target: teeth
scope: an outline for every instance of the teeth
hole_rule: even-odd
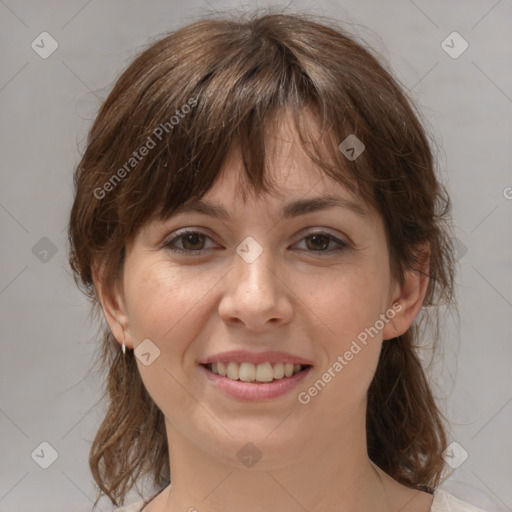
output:
[[[238,380],[239,378],[239,366],[237,363],[233,362],[229,362],[227,366],[227,377],[233,380]],[[213,372],[213,367],[212,370]]]
[[[256,371],[255,380],[262,382],[271,382],[274,378],[274,372],[271,363],[262,363],[264,364],[259,364],[255,367]]]
[[[284,377],[285,373],[284,368],[284,364],[282,363],[277,363],[274,365],[273,372],[274,370],[274,375],[273,375],[275,379],[279,379]]]
[[[302,370],[302,366],[299,364],[284,363],[280,362],[273,365],[267,362],[256,365],[248,362],[239,363],[233,362],[224,363],[220,362],[209,364],[210,370],[214,373],[228,378],[232,380],[239,380],[247,382],[270,382],[277,379],[281,379],[285,377],[290,377]]]
[[[217,371],[214,373],[217,373],[222,376],[226,376],[227,375],[227,371],[226,364],[225,366],[222,362],[218,362],[217,365]]]
[[[255,380],[256,374],[256,368],[254,364],[244,362],[239,365],[239,379],[243,381],[250,382]]]

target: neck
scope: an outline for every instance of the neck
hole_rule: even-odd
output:
[[[202,450],[167,423],[168,439],[172,441],[169,448],[172,485],[166,489],[145,508],[144,512],[172,512],[176,511],[205,512],[232,512],[243,510],[254,512],[290,510],[317,512],[328,510],[369,512],[392,510],[386,483],[382,478],[382,474],[367,457],[365,436],[338,436],[336,443],[328,444],[316,439],[293,455],[272,453],[271,443],[262,449],[261,459],[251,467],[244,467],[228,453],[222,461],[218,456],[212,456],[208,450]],[[350,430],[354,432],[365,432],[364,428]],[[243,447],[245,442],[241,441],[237,446]]]

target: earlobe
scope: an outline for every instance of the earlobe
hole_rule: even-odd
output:
[[[419,313],[423,304],[429,284],[429,247],[424,245],[416,253],[422,257],[418,258],[421,263],[417,269],[410,269],[405,271],[403,284],[398,289],[398,291],[393,298],[393,308],[396,313],[393,319],[384,327],[383,334],[383,339],[385,340],[394,338],[403,334],[407,331]],[[394,307],[397,302],[401,308]]]
[[[125,304],[121,293],[116,285],[115,290],[108,290],[105,288],[102,269],[101,267],[93,267],[92,272],[94,285],[101,305],[104,317],[113,335],[121,346],[125,343],[126,347],[132,348],[131,338],[128,335],[128,319]]]

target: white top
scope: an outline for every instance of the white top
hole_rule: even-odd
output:
[[[430,512],[484,512],[484,511],[456,498],[456,497],[441,489],[435,489],[434,495]],[[148,503],[152,498],[146,500],[142,500],[127,506],[115,509],[113,512],[141,512],[144,505]]]

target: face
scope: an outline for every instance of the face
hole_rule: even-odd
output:
[[[127,347],[136,349],[138,370],[149,393],[164,414],[171,447],[173,438],[182,438],[206,455],[241,467],[238,451],[250,441],[263,455],[268,468],[289,465],[298,457],[312,457],[344,432],[353,439],[363,439],[367,391],[376,368],[383,339],[394,337],[403,325],[403,312],[395,304],[403,292],[391,276],[385,230],[381,216],[346,188],[321,174],[303,153],[292,131],[284,126],[278,134],[271,167],[278,184],[279,194],[241,198],[235,185],[241,164],[240,155],[233,153],[226,162],[221,177],[202,200],[223,209],[225,218],[191,210],[143,227],[127,250],[122,287],[114,313],[107,318],[115,334],[122,326]],[[296,204],[325,196],[335,197],[339,204],[301,210]],[[294,376],[280,378],[293,365]]]

